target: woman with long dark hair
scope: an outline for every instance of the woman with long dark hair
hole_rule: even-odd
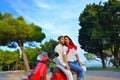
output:
[[[76,71],[78,76],[78,80],[83,80],[83,76],[84,78],[83,73],[83,69],[81,68],[82,64],[82,62],[81,62],[79,57],[77,53],[77,45],[76,47],[69,36],[64,36],[65,42],[65,46],[63,48],[63,54],[66,55],[66,59],[68,63],[68,65],[69,65],[71,70]]]

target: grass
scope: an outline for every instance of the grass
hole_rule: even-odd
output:
[[[95,67],[87,67],[87,70],[111,70],[115,71],[120,72],[120,68],[111,67],[105,68],[99,67],[93,66]]]
[[[120,68],[114,68],[113,71],[120,72]]]

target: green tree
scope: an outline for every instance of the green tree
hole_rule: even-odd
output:
[[[48,54],[49,58],[53,59],[54,57],[54,49],[58,43],[57,41],[51,39],[50,41],[46,42],[45,43],[40,45],[41,49],[42,50],[48,52]]]
[[[10,68],[10,64],[14,63],[17,59],[18,58],[18,54],[16,52],[6,51],[2,54],[4,54],[4,60],[5,58],[4,65],[8,67],[8,71]]]
[[[17,18],[13,18],[11,14],[7,13],[4,13],[0,19],[0,45],[4,45],[9,44],[12,42],[16,42],[20,48],[21,49],[24,62],[24,68],[26,72],[29,72],[30,70],[28,62],[27,57],[24,50],[24,44],[25,42],[29,42],[33,41],[40,42],[45,38],[45,34],[43,32],[42,34],[42,29],[38,26],[37,26],[32,23],[33,24],[27,24],[24,20],[22,16],[21,18],[21,16]]]
[[[112,54],[114,55],[115,63],[116,67],[119,67],[119,58],[118,57],[120,45],[120,1],[118,0],[110,0],[104,4],[103,9],[101,9],[98,15],[99,17],[99,22],[102,26],[105,31],[107,32],[106,35],[108,36],[108,40],[109,42],[108,41],[109,45],[108,43],[110,49],[111,49]]]
[[[25,49],[25,52],[27,55],[30,66],[30,68],[34,69],[33,68],[35,67],[37,61],[36,57],[37,59],[38,54],[42,53],[41,52],[41,49],[37,47],[35,48],[29,48]]]
[[[3,50],[0,50],[0,69],[1,67],[0,71],[2,71],[3,65],[5,59],[4,58]]]
[[[101,61],[99,60],[98,60],[96,55],[88,53],[85,53],[84,55],[87,60],[90,61]]]
[[[82,13],[79,18],[81,29],[79,31],[79,43],[81,44],[81,48],[88,52],[89,53],[93,53],[99,57],[99,55],[102,61],[103,67],[106,67],[104,59],[105,58],[104,55],[105,55],[104,52],[106,50],[111,49],[112,52],[114,56],[116,64],[117,64],[117,68],[118,66],[118,53],[120,45],[120,14],[119,15],[120,11],[119,12],[120,8],[120,1],[118,0],[109,0],[109,1],[101,5],[101,1],[100,4],[93,4],[95,3],[87,5],[83,12]]]
[[[83,49],[89,53],[94,53],[95,55],[99,57],[100,56],[104,69],[106,67],[103,54],[102,50],[106,48],[108,46],[104,46],[107,44],[105,42],[107,41],[102,37],[106,37],[104,35],[105,33],[102,28],[102,27],[99,23],[99,19],[97,15],[98,11],[98,10],[102,8],[102,6],[95,4],[88,4],[82,13],[79,18],[81,29],[79,31],[79,42],[80,44],[82,49]]]
[[[17,51],[6,51],[0,50],[0,59],[1,63],[0,64],[1,64],[1,68],[5,68],[5,66],[7,66],[7,70],[11,69],[10,68],[10,67],[14,67],[10,65],[12,64],[16,61],[18,57],[18,53],[15,52]]]

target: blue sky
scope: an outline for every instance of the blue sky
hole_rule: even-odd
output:
[[[83,56],[84,51],[81,49],[78,43],[78,29],[80,29],[80,26],[77,24],[79,23],[78,19],[80,14],[84,9],[87,4],[92,3],[99,3],[100,1],[104,2],[108,0],[0,0],[0,11],[3,13],[7,12],[12,14],[14,17],[23,16],[25,19],[27,23],[32,23],[32,22],[37,25],[41,27],[42,27],[43,32],[46,34],[46,38],[42,41],[44,42],[50,40],[48,39],[53,39],[57,40],[57,37],[60,35],[69,35],[72,39],[75,44],[79,47],[78,53],[80,54],[81,59],[85,61],[85,58]]]

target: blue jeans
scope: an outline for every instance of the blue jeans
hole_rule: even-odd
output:
[[[83,70],[80,66],[78,62],[79,61],[75,61],[73,62],[68,62],[69,66],[70,66],[71,70],[76,71],[78,76],[78,80],[84,77]]]

